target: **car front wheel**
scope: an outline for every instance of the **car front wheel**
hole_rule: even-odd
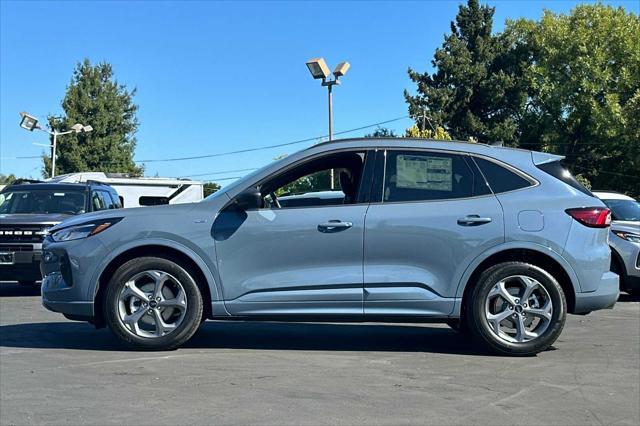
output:
[[[168,259],[153,257],[143,257],[129,261],[118,268],[109,283],[104,301],[104,311],[107,324],[117,337],[134,348],[145,350],[169,350],[177,348],[193,336],[201,322],[203,314],[203,302],[198,286],[187,270],[178,264]]]
[[[466,306],[469,320],[467,323],[475,337],[494,352],[506,355],[533,355],[546,349],[553,344],[562,331],[566,317],[566,300],[562,289],[557,281],[546,271],[540,267],[522,262],[508,262],[493,266],[483,273],[471,294],[471,300]]]

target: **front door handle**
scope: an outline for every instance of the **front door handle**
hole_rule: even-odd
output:
[[[458,218],[457,223],[462,226],[478,226],[484,224],[491,223],[492,219],[488,217],[481,217],[478,215],[469,215],[459,219]]]
[[[352,227],[354,223],[350,222],[346,222],[339,220],[329,220],[328,222],[322,223],[317,226],[318,231],[324,233],[333,233],[342,231]]]

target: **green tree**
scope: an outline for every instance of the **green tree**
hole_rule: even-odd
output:
[[[203,186],[204,197],[206,197],[216,192],[220,189],[220,185],[218,183],[214,182],[205,182]]]
[[[16,180],[17,180],[16,176],[12,174],[7,175],[1,174],[0,175],[0,185],[6,185],[10,184]]]
[[[140,176],[144,170],[135,164],[133,157],[136,144],[135,133],[139,124],[136,117],[137,107],[132,101],[136,90],[129,91],[115,80],[111,64],[101,62],[93,67],[87,58],[77,65],[62,104],[65,117],[49,117],[49,127],[58,130],[67,130],[77,122],[94,127],[92,132],[66,135],[59,138],[57,153],[56,174],[87,171],[97,171],[127,173],[133,176]],[[43,176],[49,176],[51,167],[50,157],[44,156]]]
[[[369,134],[365,134],[364,138],[394,138],[398,137],[392,129],[389,129],[385,127],[377,127],[375,131],[373,133]]]
[[[414,138],[420,138],[440,140],[452,140],[452,138],[448,132],[444,128],[440,127],[436,127],[435,131],[430,129],[422,129],[417,126],[418,125],[414,125],[407,129],[406,128],[405,137]]]
[[[467,4],[460,6],[455,22],[451,22],[451,33],[445,36],[442,46],[436,50],[432,64],[436,73],[420,73],[409,68],[409,77],[417,86],[417,92],[414,96],[405,90],[405,98],[409,106],[409,113],[418,121],[427,120],[445,129],[457,139],[466,140],[473,138],[482,142],[501,141],[509,145],[516,144],[519,136],[517,114],[526,99],[526,88],[522,83],[520,77],[526,62],[528,50],[515,35],[509,33],[492,35],[494,8],[478,4],[479,0],[468,0]]]
[[[521,145],[528,148],[545,150],[565,155],[569,166],[591,182],[594,188],[618,190],[638,194],[640,186],[640,22],[638,16],[623,9],[599,4],[577,6],[567,16],[546,11],[539,22],[523,20],[508,23],[507,31],[517,36],[521,42],[529,46],[531,54],[531,65],[527,68],[524,79],[530,94],[523,116]]]

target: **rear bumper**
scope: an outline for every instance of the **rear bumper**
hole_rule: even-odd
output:
[[[619,295],[619,278],[617,274],[608,271],[603,274],[599,285],[595,291],[589,292],[581,292],[576,294],[576,299],[574,313],[587,313],[596,310],[614,307]]]

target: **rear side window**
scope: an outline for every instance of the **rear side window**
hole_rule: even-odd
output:
[[[587,195],[594,197],[594,195],[585,187],[576,180],[573,176],[567,169],[563,167],[560,161],[555,161],[547,163],[538,165],[536,166],[545,172],[567,184],[581,192]]]
[[[476,185],[474,173],[461,155],[419,151],[388,151],[385,168],[385,179],[383,193],[383,202],[425,201],[447,199],[466,198],[474,196]]]
[[[480,169],[494,193],[502,193],[528,187],[532,185],[530,181],[500,165],[494,162],[480,158],[474,156],[474,160]]]

